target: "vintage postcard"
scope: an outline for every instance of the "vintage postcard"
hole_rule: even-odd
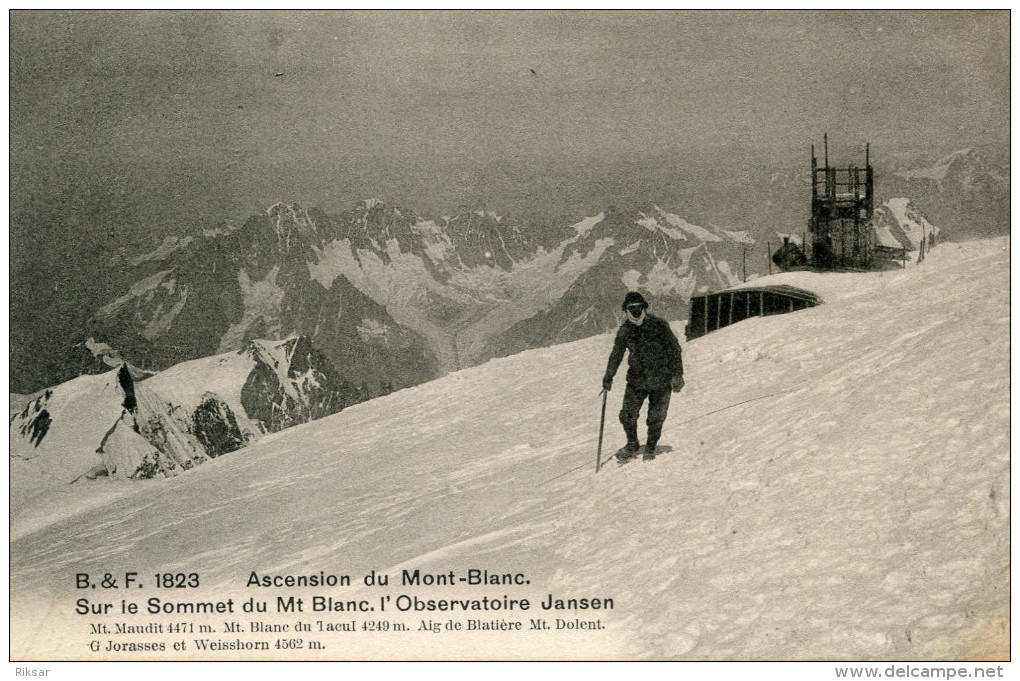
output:
[[[930,676],[949,663],[973,676],[1000,676],[1010,657],[1010,15],[1008,11],[274,11],[17,11],[10,12],[10,659],[24,677],[60,661],[832,661],[837,676],[862,663],[879,676]]]

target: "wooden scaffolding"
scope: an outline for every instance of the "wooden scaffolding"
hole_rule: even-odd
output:
[[[874,248],[874,234],[871,224],[874,207],[874,177],[870,159],[870,144],[866,146],[864,168],[853,166],[838,168],[829,166],[827,133],[824,138],[824,166],[819,167],[813,144],[811,148],[812,180],[812,199],[809,232],[811,241],[809,259],[811,265],[822,269],[845,268],[868,268],[872,263]]]

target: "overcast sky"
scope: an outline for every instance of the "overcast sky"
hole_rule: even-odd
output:
[[[28,208],[64,203],[72,226],[89,229],[83,210],[102,223],[160,220],[179,201],[196,211],[249,212],[282,198],[338,210],[368,195],[431,211],[460,202],[514,203],[549,186],[564,187],[613,179],[614,172],[635,179],[666,158],[734,149],[786,161],[827,132],[840,144],[855,149],[865,141],[889,154],[921,149],[948,150],[975,144],[1007,144],[1009,128],[1009,13],[822,13],[434,13],[14,12],[11,16],[11,141],[12,205],[17,221]]]

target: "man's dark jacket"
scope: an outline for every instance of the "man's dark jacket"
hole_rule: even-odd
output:
[[[639,327],[628,320],[623,322],[616,336],[613,349],[608,362],[606,377],[610,379],[614,376],[623,358],[625,350],[629,351],[629,366],[627,374],[627,383],[637,388],[647,390],[661,390],[671,388],[674,379],[683,377],[683,369],[681,348],[667,321],[646,312],[642,323]]]

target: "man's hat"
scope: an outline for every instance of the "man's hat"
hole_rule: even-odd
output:
[[[640,293],[632,291],[627,293],[624,301],[620,309],[626,310],[628,306],[640,304],[643,308],[647,309],[650,305],[648,303]]]

